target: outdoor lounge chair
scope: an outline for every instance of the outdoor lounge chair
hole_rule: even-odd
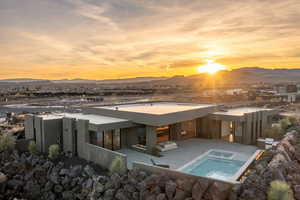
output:
[[[160,164],[156,164],[156,163],[152,158],[150,159],[153,165],[156,166],[164,168],[170,168],[170,166],[168,165]]]

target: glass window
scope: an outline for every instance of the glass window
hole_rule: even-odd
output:
[[[97,132],[97,144],[95,145],[102,147],[103,147],[103,132],[101,131],[102,132]]]
[[[159,127],[156,129],[157,137],[157,142],[159,143],[169,141],[170,131],[170,130],[169,126],[161,126],[163,127]]]
[[[106,148],[112,150],[113,148],[113,136],[114,130],[108,130],[104,131],[104,148]]]
[[[196,136],[196,125],[195,120],[190,120],[192,121],[186,121],[181,123],[181,133],[180,138],[182,139],[194,137]]]
[[[94,131],[89,131],[89,140],[90,144],[96,145],[97,143],[97,133]]]
[[[121,140],[120,129],[116,129],[114,132],[113,137],[113,150],[117,150],[121,149]]]

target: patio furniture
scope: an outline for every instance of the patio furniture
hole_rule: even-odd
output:
[[[139,144],[134,144],[136,145],[132,145],[131,148],[137,151],[142,152],[144,152],[142,153],[146,152],[146,146]]]
[[[268,138],[262,139],[264,138],[260,138],[258,139],[257,140],[257,146],[261,149],[269,149],[273,147],[271,146],[275,146],[279,143],[276,141],[275,142],[273,138]]]
[[[170,166],[165,164],[157,164],[152,158],[150,159],[153,165],[156,166],[164,168],[170,168]]]
[[[160,143],[156,145],[156,148],[160,151],[162,152],[171,150],[179,148],[178,147],[178,146],[175,142],[169,141],[161,143]]]

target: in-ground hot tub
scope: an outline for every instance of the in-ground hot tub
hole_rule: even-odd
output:
[[[239,156],[238,153],[216,149],[213,149],[208,151],[202,155],[178,169],[183,172],[195,175],[207,177],[215,179],[224,180],[229,180],[234,181],[238,179],[244,171],[251,163],[255,158],[260,151],[256,151],[250,158],[246,160]]]

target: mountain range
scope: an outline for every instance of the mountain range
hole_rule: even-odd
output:
[[[227,70],[221,71],[214,75],[213,80],[226,83],[255,83],[262,82],[266,83],[289,82],[300,82],[300,68],[290,69],[269,69],[257,67],[249,67],[247,68],[241,68],[228,71]],[[86,83],[109,84],[127,84],[134,83],[151,82],[169,84],[185,84],[202,81],[206,80],[211,79],[211,75],[207,74],[198,74],[189,76],[157,77],[140,77],[120,79],[95,80],[83,79],[67,79],[57,80],[35,79],[26,78],[8,79],[4,79],[0,80],[0,83],[9,83],[13,84],[26,83]]]

